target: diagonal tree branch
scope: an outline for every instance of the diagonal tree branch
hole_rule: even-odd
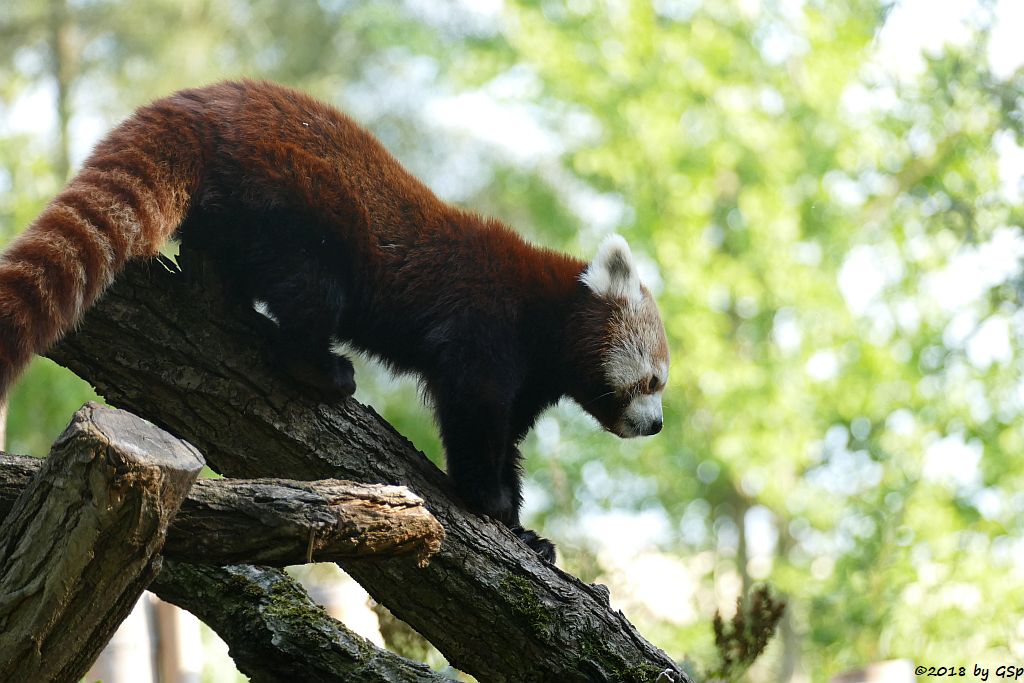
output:
[[[344,478],[369,483],[403,484],[420,494],[446,530],[445,543],[426,568],[404,558],[346,561],[343,567],[378,600],[424,635],[457,667],[487,681],[689,681],[676,663],[641,637],[621,613],[610,608],[605,590],[584,583],[544,562],[499,524],[464,511],[443,474],[371,410],[351,400],[336,406],[322,403],[272,372],[265,346],[271,324],[250,311],[229,311],[215,279],[200,266],[189,266],[190,281],[163,263],[130,268],[87,316],[81,328],[53,351],[50,356],[93,383],[108,400],[150,419],[201,448],[213,468],[231,477],[287,476],[298,479]]]

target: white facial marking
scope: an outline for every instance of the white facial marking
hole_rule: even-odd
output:
[[[645,383],[652,377],[657,377],[661,386],[667,379],[668,361],[663,356],[667,351],[662,324],[655,304],[651,296],[644,291],[642,300],[636,304],[627,304],[620,309],[610,328],[611,340],[605,363],[605,376],[609,384],[619,390],[627,390],[641,383]]]
[[[656,357],[666,353],[663,327],[655,304],[648,291],[643,287],[629,246],[621,236],[613,234],[608,236],[602,241],[594,258],[581,277],[581,281],[596,294],[611,300],[619,305],[610,329],[611,338],[604,368],[606,378],[611,386],[619,390],[626,390],[655,376],[662,385],[667,377],[667,360]]]

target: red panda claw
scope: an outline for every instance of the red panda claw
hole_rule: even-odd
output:
[[[516,526],[511,529],[513,533],[543,559],[550,563],[554,564],[556,559],[556,545],[549,540],[538,535],[535,531],[526,529],[520,526]]]

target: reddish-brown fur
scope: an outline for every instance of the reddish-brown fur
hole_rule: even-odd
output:
[[[172,236],[192,206],[206,201],[204,194],[220,195],[235,180],[240,198],[261,207],[301,205],[344,233],[348,243],[361,249],[356,259],[383,285],[412,293],[446,278],[450,269],[460,267],[444,253],[446,243],[466,244],[466,232],[479,232],[473,244],[458,255],[472,259],[484,252],[495,268],[515,273],[518,286],[571,288],[585,263],[528,245],[513,231],[444,203],[405,170],[377,140],[346,115],[302,93],[271,84],[245,81],[183,91],[140,109],[111,132],[90,155],[79,172],[27,230],[12,243],[0,259],[0,396],[35,353],[44,351],[73,325],[130,259],[150,257]],[[408,262],[406,249],[423,248],[415,262]],[[234,152],[230,161],[217,153],[225,148]],[[466,292],[450,291],[447,296],[458,299]]]
[[[580,280],[584,261],[530,245],[505,225],[444,203],[409,173],[368,132],[341,112],[304,94],[272,84],[244,81],[182,91],[136,111],[101,141],[78,174],[0,258],[0,396],[35,353],[46,350],[81,317],[129,259],[149,258],[177,231],[183,240],[210,251],[248,297],[267,300],[293,359],[284,361],[303,382],[351,393],[351,364],[327,353],[330,338],[339,338],[383,359],[397,370],[418,372],[434,403],[453,479],[469,505],[516,527],[521,499],[517,445],[543,409],[568,394],[611,430],[632,398],[631,393],[609,385],[601,370],[620,303],[589,290]],[[528,531],[520,535],[545,557],[554,558],[552,545]]]

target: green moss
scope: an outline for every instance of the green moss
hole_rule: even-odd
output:
[[[654,683],[663,669],[647,662],[636,664],[626,665],[619,659],[610,655],[598,637],[592,633],[588,633],[582,641],[580,647],[580,662],[589,661],[598,665],[603,671],[607,672],[612,680],[621,683]]]
[[[555,614],[537,598],[533,585],[525,578],[509,574],[502,581],[499,586],[502,598],[510,607],[513,613],[527,622],[533,631],[539,635],[546,635],[554,625]],[[654,683],[662,670],[649,663],[626,663],[610,654],[599,637],[591,632],[586,635],[580,645],[580,662],[588,661],[598,665],[603,671],[607,672],[612,680],[623,683]],[[580,666],[581,671],[589,668]]]
[[[499,587],[503,599],[510,607],[513,613],[526,621],[534,632],[540,635],[545,635],[553,625],[555,615],[536,597],[533,585],[524,578],[508,574],[502,581]]]
[[[321,607],[310,601],[307,595],[285,580],[275,580],[269,587],[266,596],[268,614],[310,625],[323,621],[328,620],[328,616]]]
[[[237,574],[228,570],[230,589],[245,596],[251,603],[256,603],[264,597],[263,591],[247,576]]]
[[[304,642],[319,643],[332,640],[331,633],[339,633],[351,657],[357,661],[369,661],[376,653],[376,648],[370,642],[348,630],[344,625],[337,622],[319,605],[312,601],[304,590],[283,573],[263,587],[252,583],[253,589],[259,593],[263,606],[260,611],[267,619],[267,628],[287,634],[292,648]],[[314,657],[308,652],[306,657]],[[322,651],[328,652],[329,648]]]

